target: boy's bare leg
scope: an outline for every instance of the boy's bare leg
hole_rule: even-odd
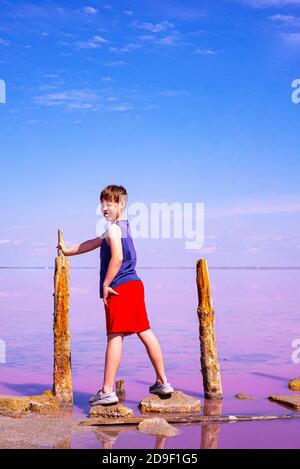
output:
[[[115,378],[117,370],[120,364],[122,353],[122,345],[124,334],[120,332],[121,333],[112,333],[107,335],[107,343],[105,361],[105,366],[104,373],[103,384],[101,389],[103,393],[108,393],[112,392]]]
[[[162,384],[166,384],[168,381],[165,373],[164,366],[163,358],[159,342],[154,334],[151,329],[147,330],[139,333],[136,333],[145,346],[150,359],[154,367],[156,373],[157,383]]]

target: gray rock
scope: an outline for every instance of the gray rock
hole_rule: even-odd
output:
[[[280,404],[282,404],[291,407],[296,410],[300,410],[300,394],[290,394],[288,395],[277,395],[279,396],[273,395],[269,396],[268,399],[269,399]]]
[[[41,395],[29,396],[22,396],[0,395],[0,415],[9,417],[18,418],[24,416],[29,413],[51,414],[59,412],[60,406],[58,399],[54,396],[51,390],[45,390]]]
[[[91,406],[90,409],[89,413],[89,417],[94,418],[106,418],[129,417],[133,417],[135,416],[133,410],[121,404],[117,403],[118,404],[106,405],[101,405]]]
[[[238,393],[234,396],[238,399],[251,400],[255,400],[255,398],[243,393]]]
[[[180,391],[174,391],[171,395],[161,396],[154,394],[147,397],[142,400],[139,404],[139,408],[141,412],[171,413],[199,413],[201,410],[201,401],[193,397],[187,395]]]
[[[288,384],[288,386],[291,390],[296,391],[300,391],[300,377],[296,377],[298,378],[291,379]]]

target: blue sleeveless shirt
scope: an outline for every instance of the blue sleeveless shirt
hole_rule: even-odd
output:
[[[140,280],[135,270],[136,262],[136,253],[131,233],[129,222],[128,220],[117,220],[115,223],[119,226],[122,232],[121,242],[122,242],[123,259],[121,267],[112,281],[109,286],[112,288],[125,282],[132,280]],[[103,284],[111,257],[111,249],[105,238],[103,238],[100,249],[100,264],[101,262],[100,271],[100,298],[103,298]]]

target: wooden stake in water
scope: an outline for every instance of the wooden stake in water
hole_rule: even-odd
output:
[[[71,353],[69,323],[69,259],[66,258],[58,246],[58,255],[55,260],[54,289],[54,319],[53,323],[54,339],[54,361],[53,384],[53,393],[63,405],[73,406],[72,374],[71,369]],[[62,242],[62,232],[59,228],[58,233],[58,243]]]
[[[124,380],[117,380],[116,383],[116,394],[119,399],[119,403],[123,404],[125,399],[125,393]]]
[[[204,258],[197,261],[196,272],[196,281],[198,293],[198,305],[197,312],[199,320],[199,334],[201,354],[201,370],[203,378],[204,394],[206,399],[223,399],[220,370],[217,352],[215,329],[215,319],[212,301],[210,291],[210,283],[207,262]]]

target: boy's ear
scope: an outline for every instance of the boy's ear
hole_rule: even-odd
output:
[[[125,207],[127,202],[127,196],[125,195],[120,195],[119,198],[119,206]]]

